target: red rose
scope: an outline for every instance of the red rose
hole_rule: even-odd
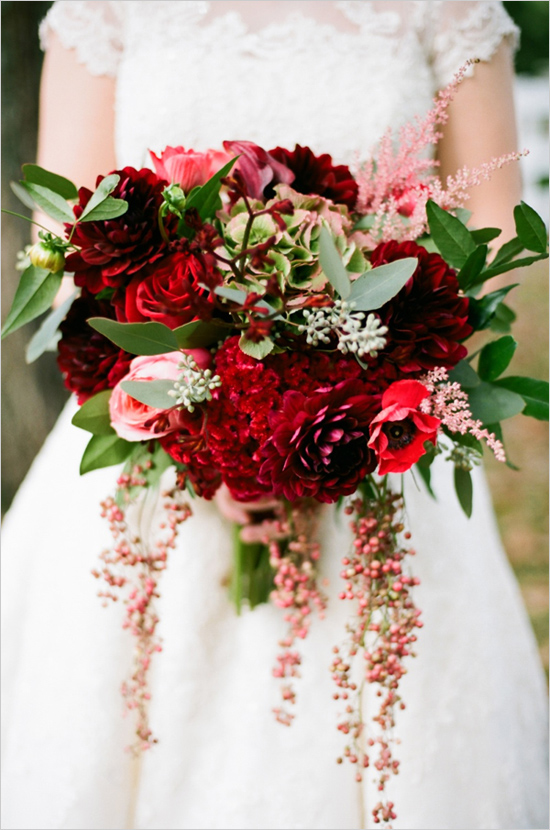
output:
[[[163,199],[162,192],[166,184],[147,168],[138,171],[131,167],[115,171],[121,178],[112,195],[114,197],[128,201],[128,211],[121,216],[111,220],[84,222],[78,224],[71,240],[80,250],[67,256],[66,271],[74,271],[76,285],[85,287],[95,294],[107,287],[120,287],[127,283],[136,272],[162,255],[165,245],[158,228],[158,210]],[[77,218],[81,215],[92,194],[90,190],[82,187],[79,192],[79,204],[73,209]],[[99,176],[96,185],[105,177]]]
[[[334,388],[322,388],[307,397],[300,392],[288,391],[284,393],[280,411],[271,412],[269,421],[274,433],[261,450],[265,460],[260,469],[259,481],[270,486],[276,496],[282,496],[292,501],[302,497],[311,497],[326,503],[334,502],[341,496],[353,493],[366,474],[373,471],[376,465],[375,455],[367,445],[370,425],[376,398],[365,393],[365,388],[360,381],[350,380],[339,383]]]
[[[379,360],[393,362],[402,372],[418,374],[438,367],[453,368],[467,353],[467,348],[460,342],[471,334],[472,329],[468,322],[468,298],[459,295],[459,287],[455,271],[449,267],[439,254],[429,252],[413,241],[400,243],[391,241],[380,245],[371,254],[371,264],[375,267],[406,257],[418,258],[418,266],[413,275],[400,292],[379,310],[382,323],[388,326],[387,345],[379,354]]]
[[[373,420],[371,426],[371,436],[368,446],[374,450],[379,461],[379,474],[406,472],[425,452],[424,444],[427,440],[435,443],[438,429],[441,422],[438,418],[419,411],[418,406],[429,393],[424,384],[414,380],[402,380],[394,383],[387,389],[382,398],[382,410]]]
[[[164,257],[147,270],[146,274],[142,273],[135,277],[128,286],[125,295],[125,315],[128,322],[157,321],[174,329],[196,318],[209,319],[214,308],[209,300],[209,292],[200,287],[201,283],[211,284],[212,280],[211,273],[214,269],[212,256],[178,251]]]

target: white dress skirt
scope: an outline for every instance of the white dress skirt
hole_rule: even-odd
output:
[[[323,509],[321,570],[330,602],[325,620],[316,620],[301,647],[303,662],[294,722],[288,729],[275,722],[272,711],[280,692],[271,672],[284,626],[280,609],[265,605],[237,616],[223,584],[231,566],[231,531],[213,504],[196,500],[162,580],[158,609],[164,649],[152,663],[151,725],[160,742],[137,761],[123,750],[132,740],[132,718],[123,718],[119,689],[130,668],[133,643],[122,627],[121,604],[102,607],[91,571],[110,540],[107,524],[99,517],[99,502],[114,490],[114,467],[78,477],[78,465],[88,435],[69,424],[76,405],[70,401],[34,463],[5,520],[3,538],[3,775],[2,828],[166,829],[171,828],[371,828],[371,810],[378,798],[369,775],[359,787],[350,766],[335,764],[344,740],[336,728],[340,711],[329,670],[333,646],[343,642],[347,608],[338,598],[340,561],[351,542],[346,520],[331,507]],[[468,56],[488,60],[503,37],[514,37],[514,28],[498,3],[311,3],[299,4],[257,30],[228,2],[72,2],[55,2],[42,32],[56,31],[93,73],[117,77],[117,125],[119,164],[145,164],[146,150],[179,144],[198,149],[220,146],[222,139],[247,138],[265,146],[306,144],[343,162],[373,143],[387,125],[396,125],[427,108],[432,93]],[[517,586],[501,547],[483,475],[475,475],[474,515],[467,521],[456,504],[450,467],[436,463],[432,479],[437,502],[405,475],[407,514],[415,550],[414,572],[422,581],[415,594],[424,619],[415,659],[402,685],[407,708],[397,716],[401,773],[388,784],[388,797],[396,803],[395,828],[548,828],[546,689],[536,647]],[[173,68],[157,81],[160,58]],[[373,713],[373,701],[365,700],[365,718]]]

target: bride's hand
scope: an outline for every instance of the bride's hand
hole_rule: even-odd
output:
[[[252,502],[237,502],[231,495],[227,487],[224,483],[217,491],[215,498],[220,513],[226,518],[238,524],[243,525],[240,536],[243,542],[250,543],[261,542],[282,537],[280,526],[285,517],[284,505],[276,499],[262,499]]]

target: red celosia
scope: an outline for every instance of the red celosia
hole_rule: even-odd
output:
[[[80,250],[67,256],[66,270],[74,272],[76,285],[85,287],[94,294],[108,287],[119,287],[125,285],[135,273],[161,256],[165,246],[158,227],[157,214],[163,199],[162,192],[166,184],[147,168],[138,171],[131,167],[115,171],[121,179],[112,194],[113,197],[128,201],[128,212],[112,220],[84,222],[78,224],[71,240]],[[77,218],[81,215],[92,194],[86,187],[79,190],[79,202],[74,211]],[[105,178],[101,176],[97,180],[97,185]]]
[[[372,420],[369,446],[375,451],[379,464],[379,475],[406,472],[425,452],[424,443],[428,441],[435,443],[441,420],[419,410],[419,405],[430,394],[424,384],[414,380],[402,380],[393,384],[387,389],[382,398],[382,411]]]
[[[399,243],[392,241],[379,245],[371,254],[371,264],[376,267],[406,257],[418,258],[418,266],[414,274],[401,291],[377,312],[388,329],[386,348],[379,354],[379,360],[395,363],[401,372],[418,373],[438,367],[451,368],[467,355],[467,349],[460,342],[471,334],[472,329],[468,322],[468,298],[459,295],[459,287],[455,272],[445,262],[439,254],[431,253],[414,242]]]
[[[76,394],[80,405],[100,391],[112,388],[127,374],[133,356],[122,350],[105,337],[91,328],[86,322],[90,317],[113,317],[113,309],[109,302],[97,300],[84,289],[81,296],[74,301],[65,319],[60,326],[62,336],[58,344],[58,353],[57,362],[67,388]]]

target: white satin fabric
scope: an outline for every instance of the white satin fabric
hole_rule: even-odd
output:
[[[222,584],[231,564],[230,530],[213,505],[196,501],[162,581],[159,608],[164,649],[152,666],[151,722],[161,742],[137,763],[122,751],[131,738],[131,722],[122,718],[118,690],[131,662],[131,637],[121,630],[122,607],[102,608],[90,572],[109,537],[97,505],[113,488],[116,472],[111,468],[78,478],[78,465],[87,435],[69,424],[75,405],[70,402],[36,460],[4,524],[4,781],[3,828],[140,828],[144,830],[175,828],[371,828],[370,811],[377,796],[369,779],[362,788],[355,784],[352,767],[334,763],[342,747],[329,669],[332,645],[342,642],[347,609],[338,599],[339,563],[351,540],[344,520],[330,507],[323,512],[321,575],[328,580],[329,608],[325,621],[315,620],[303,647],[303,677],[297,682],[296,720],[288,730],[275,722],[270,709],[278,703],[278,687],[270,672],[284,626],[280,611],[267,605],[237,617]],[[501,40],[516,33],[500,4],[489,2],[278,3],[198,2],[71,2],[55,2],[41,34],[54,30],[94,73],[117,75],[117,132],[120,165],[145,163],[147,147],[158,151],[168,142],[198,149],[219,146],[224,138],[247,138],[269,147],[303,142],[342,161],[366,152],[387,125],[397,124],[428,107],[431,95],[468,56],[489,59]],[[451,468],[436,464],[434,475],[437,504],[406,476],[407,515],[417,553],[413,568],[422,581],[416,595],[426,623],[402,691],[409,707],[398,716],[400,773],[387,792],[398,808],[397,828],[547,828],[546,690],[536,648],[517,587],[500,545],[483,477],[476,475],[474,515],[469,522],[460,512],[451,485]]]

